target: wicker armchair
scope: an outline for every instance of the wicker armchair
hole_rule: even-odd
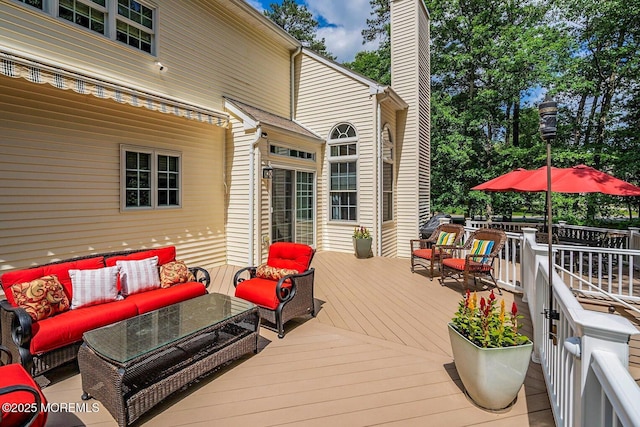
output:
[[[309,314],[315,316],[315,304],[313,291],[314,281],[314,269],[309,267],[316,250],[307,245],[294,243],[279,242],[270,245],[267,263],[257,267],[247,267],[238,271],[234,277],[235,296],[250,301],[258,306],[262,319],[276,325],[279,339],[284,337],[284,325],[288,320]],[[242,277],[248,274],[248,278]]]
[[[2,408],[0,412],[0,425],[6,426],[43,427],[46,423],[47,417],[47,413],[40,410],[46,404],[46,400],[39,387],[32,377],[27,372],[22,365],[18,364],[12,363],[12,355],[6,347],[0,345],[0,358],[4,356],[6,365],[0,360],[0,403]]]
[[[464,234],[464,226],[456,224],[440,224],[434,231],[428,239],[416,239],[410,240],[411,250],[411,273],[415,272],[415,266],[421,266],[430,271],[430,276],[433,280],[435,262],[440,263],[442,259],[447,258],[452,256],[452,249],[458,246]],[[450,233],[454,233],[455,237],[451,245],[436,245],[441,232]]]
[[[442,260],[442,274],[440,280],[441,284],[444,285],[444,278],[451,277],[459,281],[461,275],[463,286],[466,290],[469,278],[473,277],[475,287],[477,277],[487,277],[491,279],[501,295],[501,292],[493,275],[494,263],[505,243],[507,239],[506,234],[503,230],[495,229],[482,228],[474,231],[466,241],[464,246],[460,248],[460,251],[465,254],[463,258],[450,257]],[[479,241],[488,241],[493,242],[486,246],[478,245]]]

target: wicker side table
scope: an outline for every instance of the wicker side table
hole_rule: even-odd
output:
[[[258,334],[260,319],[257,307],[250,303],[221,294],[210,294],[180,303],[86,333],[85,340],[78,353],[78,362],[82,379],[83,399],[95,398],[100,401],[122,427],[132,424],[142,415],[173,393],[230,362],[252,351],[257,352]]]

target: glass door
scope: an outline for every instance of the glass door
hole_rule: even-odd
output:
[[[302,172],[276,168],[273,172],[271,195],[271,242],[295,242],[314,245],[315,216],[314,211],[315,202],[314,185],[314,172]]]

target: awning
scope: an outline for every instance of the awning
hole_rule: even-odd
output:
[[[230,118],[226,113],[195,106],[178,100],[149,93],[141,90],[104,80],[91,77],[57,67],[51,66],[41,62],[0,51],[0,75],[16,78],[23,78],[30,82],[41,84],[47,83],[59,89],[66,90],[70,89],[80,94],[91,95],[104,99],[111,99],[117,102],[147,109],[203,122],[222,127],[227,127]]]

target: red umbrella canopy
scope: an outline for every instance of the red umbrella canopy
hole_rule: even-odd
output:
[[[496,192],[517,191],[542,191],[546,190],[546,183],[544,190],[539,190],[523,189],[517,188],[529,179],[529,177],[538,171],[532,170],[528,170],[521,168],[519,168],[505,174],[497,177],[491,180],[471,188],[471,190],[479,190]]]
[[[564,193],[598,193],[621,196],[640,196],[640,187],[631,184],[627,182],[614,177],[608,174],[585,165],[578,165],[570,168],[552,168],[551,175],[551,188],[552,192]],[[526,180],[515,186],[515,191],[546,191],[547,187],[547,171],[545,166],[535,170],[533,174],[529,175]]]

